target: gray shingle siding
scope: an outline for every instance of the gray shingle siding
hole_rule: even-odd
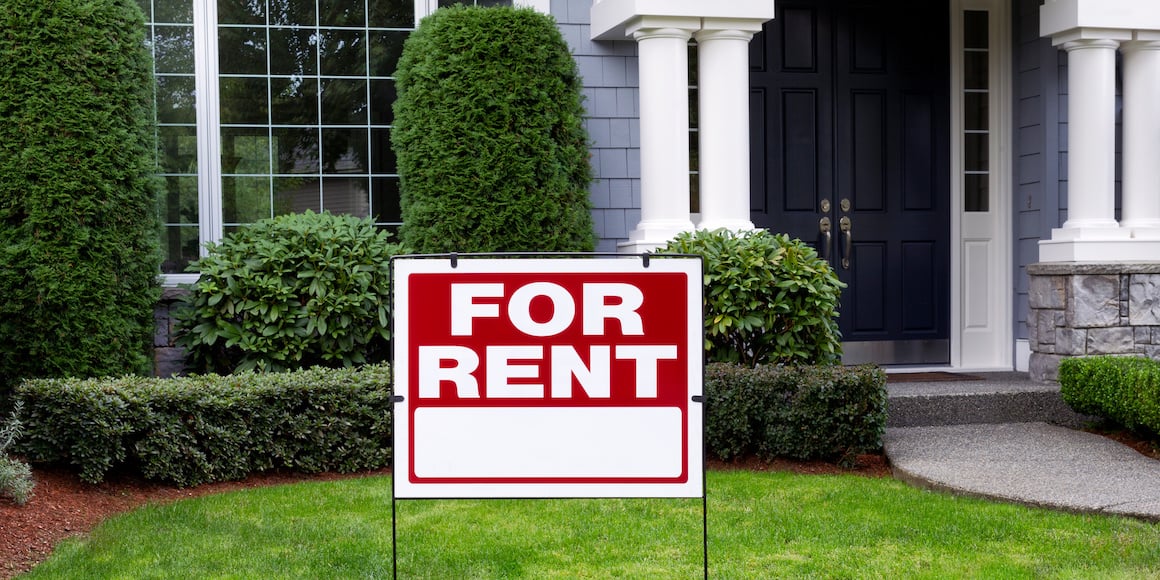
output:
[[[588,115],[586,125],[591,143],[591,157],[595,178],[590,190],[595,228],[599,237],[597,251],[616,251],[618,242],[627,240],[628,233],[640,219],[639,84],[636,42],[595,42],[590,39],[589,12],[592,0],[551,0],[551,12],[570,47],[583,77],[585,104]]]

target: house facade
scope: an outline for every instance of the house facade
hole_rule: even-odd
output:
[[[1160,110],[1160,4],[1144,0],[513,0],[553,15],[574,53],[584,79],[594,171],[591,195],[601,251],[648,252],[678,232],[699,228],[765,228],[813,243],[848,286],[841,300],[845,361],[967,370],[1029,370],[1034,378],[1051,379],[1061,356],[1102,353],[1160,355]],[[256,218],[310,208],[370,215],[384,225],[398,224],[398,179],[389,145],[394,64],[408,32],[443,0],[143,0],[157,63],[159,125],[168,195],[165,205],[167,284],[192,281],[184,269],[202,244]],[[164,312],[158,332],[159,353],[170,344]]]

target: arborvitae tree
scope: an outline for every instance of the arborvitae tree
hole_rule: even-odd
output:
[[[587,135],[583,127],[581,80],[567,45],[551,17],[530,9],[461,7],[442,9],[424,19],[407,41],[396,74],[398,92],[392,138],[402,180],[402,242],[409,250],[421,252],[544,251],[591,251],[595,243],[588,189],[591,178]]]
[[[143,16],[136,0],[0,0],[0,406],[10,388],[23,377],[91,376],[149,372],[153,328],[153,308],[160,294],[156,280],[159,270],[155,131],[151,58],[145,44]]]

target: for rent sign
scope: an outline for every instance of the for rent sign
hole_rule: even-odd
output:
[[[702,495],[702,405],[692,400],[702,395],[701,263],[696,258],[610,258],[459,259],[401,258],[394,260],[395,393],[403,397],[395,406],[395,497],[698,497]]]

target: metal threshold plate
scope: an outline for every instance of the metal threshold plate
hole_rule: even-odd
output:
[[[881,365],[937,365],[950,363],[950,339],[933,339],[931,340],[862,341],[842,342],[843,353],[842,364],[853,365],[870,363]]]

